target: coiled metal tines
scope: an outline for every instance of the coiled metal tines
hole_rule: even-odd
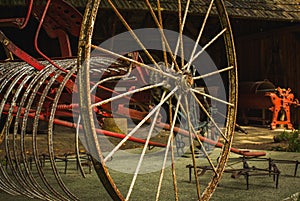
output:
[[[0,92],[1,96],[0,111],[0,117],[2,122],[6,122],[0,127],[1,135],[0,141],[1,145],[0,182],[0,188],[7,193],[14,195],[24,195],[31,198],[37,198],[45,200],[75,200],[79,199],[66,187],[59,173],[59,169],[56,164],[53,143],[54,124],[58,117],[56,115],[60,103],[71,104],[70,100],[61,100],[61,93],[68,93],[71,98],[72,89],[66,87],[67,83],[75,79],[76,69],[77,71],[76,59],[68,59],[55,61],[58,65],[67,70],[68,74],[45,62],[41,63],[46,66],[43,70],[37,71],[31,66],[24,62],[6,62],[0,64]],[[51,172],[42,168],[41,157],[41,153],[39,145],[38,134],[39,126],[42,121],[47,123],[47,145],[48,155],[51,166]],[[26,143],[25,138],[28,134],[26,130],[31,127],[31,147]],[[53,183],[53,175],[55,179],[55,186]],[[52,178],[51,183],[48,177]]]

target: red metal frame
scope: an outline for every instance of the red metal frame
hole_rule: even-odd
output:
[[[291,89],[290,88],[286,89],[278,87],[275,92],[267,92],[266,95],[270,97],[273,104],[273,105],[270,109],[273,113],[272,121],[271,125],[271,129],[276,129],[278,125],[288,126],[287,127],[287,129],[293,129],[293,124],[291,123],[290,112],[290,108],[292,105],[299,106],[299,102],[298,99],[294,99],[294,94],[291,93]],[[281,111],[284,114],[280,115]]]
[[[46,4],[33,8],[33,0],[30,0],[29,7],[26,18],[16,18],[19,19],[24,19],[18,25],[19,28],[24,28],[28,21],[30,14],[35,13],[35,17],[40,21],[35,34],[34,43],[34,47],[39,54],[51,64],[60,70],[67,73],[67,71],[55,63],[52,59],[47,56],[39,49],[38,40],[41,29],[43,26],[51,37],[58,37],[61,45],[60,48],[63,57],[72,57],[68,34],[68,32],[75,36],[79,36],[78,27],[76,24],[76,28],[68,28],[66,29],[62,28],[52,29],[51,25],[47,25],[48,20],[47,19],[49,10],[51,9],[51,2],[54,9],[59,7],[54,6],[58,3],[64,5],[78,16],[79,15],[75,8],[72,7],[62,0],[47,0]],[[20,49],[14,44],[0,31],[0,39],[3,45],[10,51],[19,58],[35,68],[38,72],[46,67],[39,62],[39,61]],[[121,104],[120,104],[115,112],[115,114],[139,120],[143,119],[148,113],[147,111],[142,112],[137,110],[131,109]],[[56,116],[59,117],[63,116],[66,117],[71,117],[78,114],[77,107],[78,109],[78,104],[70,104],[62,104],[57,107]],[[130,83],[131,87],[137,86],[137,83],[146,83],[146,76],[148,73],[145,69],[135,65],[137,79]],[[54,120],[54,124],[62,125],[67,127],[74,128],[78,127],[82,130],[82,125],[78,125],[75,123],[55,118]],[[231,151],[235,153],[247,156],[262,156],[266,154],[263,152],[255,152],[241,151],[237,149],[231,148]],[[100,129],[97,129],[97,133],[118,138],[124,138],[126,135]],[[111,109],[109,104],[105,104],[100,107],[105,111],[100,110],[96,108],[95,112],[103,116],[110,116]],[[65,86],[69,94],[78,92],[77,87],[72,80],[69,80]],[[218,147],[223,147],[223,144],[206,138],[200,135],[198,136],[200,140]],[[48,121],[47,106],[39,117],[41,121]],[[119,93],[105,86],[98,86],[110,95],[113,93],[117,94]],[[184,135],[189,135],[188,131],[175,127],[174,131]],[[9,22],[14,25],[16,21],[20,22],[20,20],[12,19],[2,19],[0,23]],[[145,140],[132,137],[130,137],[129,140],[140,143],[145,143]],[[158,123],[158,126],[165,129],[170,129],[170,124]],[[155,142],[150,142],[149,145],[163,147],[167,145]],[[138,53],[133,53],[132,58],[137,61],[141,61]],[[36,111],[31,110],[28,116],[32,118],[36,117]],[[100,95],[94,97],[96,102],[100,102],[104,98]],[[3,112],[4,114],[8,112],[10,105],[5,105]],[[60,84],[63,80],[63,77],[59,75],[56,81]],[[57,25],[64,26],[64,22],[58,22]],[[15,106],[13,114],[16,114],[18,108]],[[71,77],[76,79],[76,74]],[[56,92],[54,88],[52,92]],[[134,102],[134,99],[129,99]],[[64,94],[66,97],[68,94]]]

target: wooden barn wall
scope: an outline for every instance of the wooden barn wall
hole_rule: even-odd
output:
[[[236,39],[236,46],[239,71],[239,82],[250,81],[260,81],[267,79],[273,83],[276,86],[283,88],[291,88],[296,98],[300,99],[300,54],[299,56],[300,48],[300,27],[297,26],[293,27],[289,27],[252,35],[241,37]],[[300,126],[300,109],[292,108],[292,121],[296,126]]]

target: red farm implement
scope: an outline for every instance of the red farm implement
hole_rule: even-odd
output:
[[[223,0],[217,0],[206,3],[186,1],[169,3],[165,1],[106,1],[87,0],[85,12],[80,12],[65,0],[27,0],[28,11],[24,18],[10,18],[0,20],[2,30],[0,37],[7,59],[1,62],[0,71],[1,150],[1,157],[5,158],[9,171],[1,165],[0,188],[11,194],[20,194],[31,197],[49,200],[77,200],[77,196],[67,188],[58,171],[56,161],[56,150],[53,141],[56,125],[75,129],[74,154],[83,175],[80,143],[84,146],[102,183],[113,200],[135,200],[135,191],[139,191],[138,176],[143,172],[149,173],[149,168],[142,167],[144,163],[160,160],[160,174],[150,174],[156,178],[154,199],[158,200],[162,193],[164,174],[169,166],[172,173],[169,181],[175,200],[181,199],[180,190],[181,186],[177,184],[176,175],[180,171],[175,163],[183,154],[190,153],[191,162],[196,168],[199,151],[213,171],[213,176],[206,182],[199,181],[196,169],[195,174],[196,184],[192,191],[199,200],[209,200],[221,178],[230,151],[247,156],[259,156],[265,153],[244,152],[231,147],[235,125],[237,90],[237,77],[235,53],[231,29]],[[28,25],[31,19],[37,21],[32,44],[37,56],[31,56],[27,51],[15,44],[13,35],[7,35],[5,31],[7,27],[13,27],[21,33]],[[41,160],[43,154],[39,147],[39,130],[41,124],[46,125],[47,139],[47,157],[50,161],[52,172],[60,189],[53,188],[47,179]],[[114,162],[120,162],[123,168],[118,172],[133,173],[129,184],[121,184],[113,179]],[[107,127],[107,121],[121,119],[129,127],[121,132]],[[137,150],[136,159],[129,171],[122,165],[132,163],[129,155],[121,156],[128,150]],[[48,43],[54,39],[57,41],[56,56],[44,52],[56,45]],[[31,146],[25,145],[25,137],[31,135]],[[41,33],[46,33],[49,41],[42,40]],[[29,166],[29,158],[35,165],[34,171]],[[199,7],[206,10],[200,13],[192,8]],[[154,158],[148,152],[160,153],[161,158],[152,153]],[[218,158],[217,165],[212,161]]]

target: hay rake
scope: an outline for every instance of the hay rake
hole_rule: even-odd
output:
[[[57,150],[54,144],[54,124],[76,129],[74,151],[81,174],[85,176],[80,157],[81,143],[89,154],[99,178],[113,200],[134,200],[139,187],[138,180],[145,167],[146,160],[160,160],[159,174],[150,174],[157,179],[149,191],[140,193],[149,195],[149,200],[163,199],[164,183],[172,184],[167,188],[174,190],[170,199],[184,199],[180,189],[184,188],[176,178],[179,173],[176,160],[189,151],[193,166],[197,165],[197,152],[202,152],[204,161],[208,162],[213,170],[212,178],[201,182],[195,169],[195,188],[191,189],[197,200],[209,200],[222,176],[230,150],[245,155],[259,155],[260,153],[244,152],[231,148],[235,123],[237,91],[237,75],[235,53],[231,29],[223,0],[217,0],[193,2],[188,0],[175,2],[145,0],[128,2],[87,0],[84,16],[68,3],[63,0],[33,1],[28,2],[28,12],[25,18],[1,19],[2,26],[14,26],[22,29],[27,26],[30,16],[34,16],[39,22],[34,40],[34,46],[42,59],[36,59],[23,51],[1,32],[1,41],[9,59],[1,63],[0,69],[1,101],[0,107],[1,123],[1,157],[6,160],[7,170],[1,162],[0,169],[0,188],[8,193],[47,200],[76,200],[80,198],[69,190],[59,173],[56,159]],[[61,58],[52,59],[39,49],[39,33],[43,27],[49,37],[59,39]],[[105,119],[124,118],[132,127],[123,133],[105,129]],[[135,164],[129,168],[130,182],[125,184],[114,179],[115,164],[110,164],[119,161],[118,167],[129,163]],[[46,152],[51,165],[51,174],[55,179],[55,185],[50,183],[46,171],[42,168],[41,153]],[[42,150],[38,132],[43,122],[47,124],[46,150]],[[77,58],[72,56],[72,47],[69,39],[70,35],[78,38],[78,49]],[[125,150],[135,150],[136,161],[133,163],[128,156],[123,157],[118,153]],[[122,9],[122,5],[128,3],[143,7],[143,11]],[[147,157],[149,147],[154,147],[161,157],[152,159]],[[135,21],[136,13],[144,16],[143,26],[137,27]],[[158,51],[146,45],[148,41],[159,45]],[[217,157],[210,153],[215,146],[219,147]],[[31,135],[31,145],[26,144],[25,137]],[[133,43],[137,45],[132,49],[121,48]],[[201,8],[205,16],[199,16],[196,8]],[[215,64],[206,52],[211,52],[213,59],[219,61]],[[30,168],[29,158],[34,162],[36,168]],[[167,11],[167,4],[173,5],[172,11]],[[186,41],[195,41],[192,47],[187,45]],[[171,173],[166,182],[168,165]],[[142,40],[145,35],[150,35],[150,39]],[[128,175],[121,169],[118,174]],[[21,61],[12,59],[17,56]],[[113,36],[122,36],[121,40]],[[121,35],[126,30],[128,35]],[[119,139],[116,143],[112,138]],[[172,34],[173,39],[168,38]]]

